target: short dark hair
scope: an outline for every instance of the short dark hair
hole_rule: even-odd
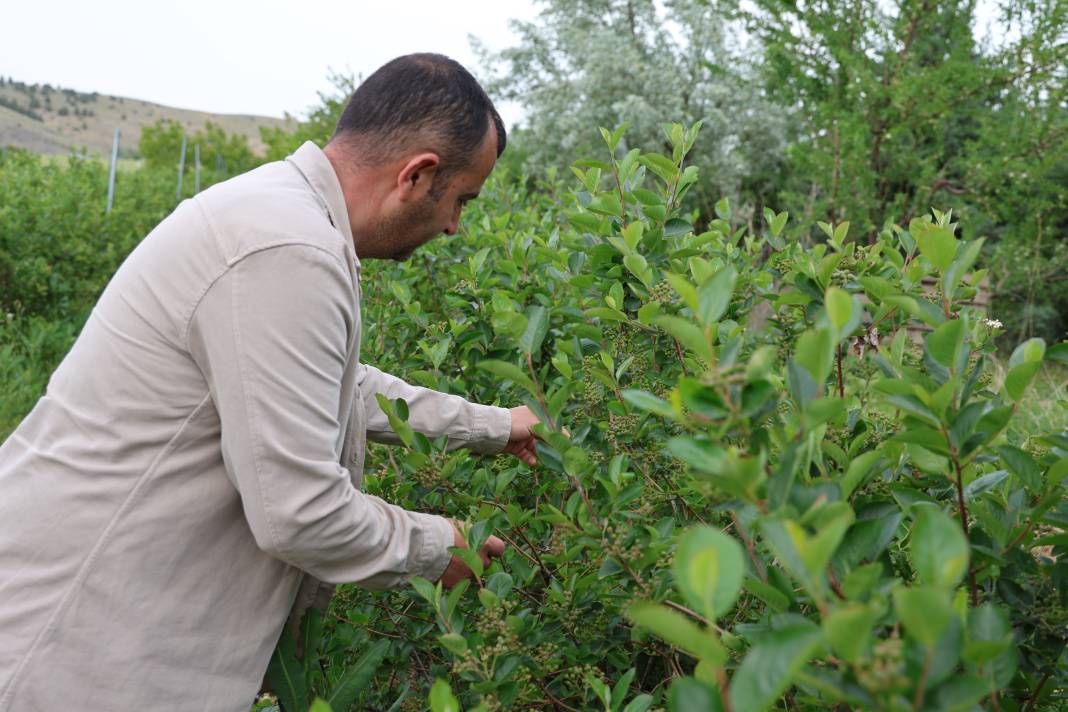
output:
[[[332,140],[361,140],[360,153],[362,159],[374,163],[385,162],[407,148],[433,150],[442,160],[441,172],[450,174],[468,166],[485,137],[490,121],[496,129],[498,158],[504,151],[507,137],[504,124],[490,99],[474,77],[458,62],[440,54],[418,53],[399,57],[388,62],[364,80],[354,91],[340,117]]]

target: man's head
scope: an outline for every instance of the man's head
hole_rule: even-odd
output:
[[[476,196],[507,142],[504,126],[490,99],[471,74],[455,61],[438,54],[413,54],[394,59],[369,76],[354,92],[340,118],[335,134],[325,149],[343,185],[358,256],[404,259],[417,247],[441,232],[454,233],[463,204]]]

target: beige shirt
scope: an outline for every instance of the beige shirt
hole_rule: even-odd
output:
[[[186,200],[136,247],[108,285],[75,345],[51,378],[46,394],[0,449],[0,711],[248,710],[302,581],[353,582],[376,589],[402,585],[414,575],[438,579],[450,559],[451,525],[441,517],[407,511],[359,491],[366,440],[397,441],[373,394],[408,400],[413,428],[483,452],[498,452],[509,438],[509,411],[411,385],[360,362],[359,272],[342,192],[330,162],[309,142],[286,161],[271,163]]]

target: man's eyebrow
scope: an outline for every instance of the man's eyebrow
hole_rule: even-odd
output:
[[[468,193],[460,196],[460,200],[469,201],[477,198],[480,194],[478,191],[473,193]]]

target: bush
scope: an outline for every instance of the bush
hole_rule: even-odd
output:
[[[1037,394],[1031,383],[1044,362],[1065,362],[1067,347],[1029,339],[996,365],[998,328],[964,305],[984,274],[974,268],[981,241],[962,241],[950,213],[941,213],[882,231],[873,245],[851,241],[848,223],[818,225],[821,241],[810,242],[811,228],[770,210],[753,230],[721,200],[707,225],[678,207],[700,176],[683,162],[698,132],[675,125],[664,132],[673,154],[617,153],[621,132],[604,132],[610,160],[578,162],[575,188],[494,178],[467,212],[460,235],[443,239],[406,262],[365,265],[363,359],[417,383],[501,405],[529,404],[546,422],[536,469],[506,457],[483,460],[405,430],[403,404],[387,404],[408,446],[369,452],[365,489],[404,506],[467,520],[472,547],[496,530],[510,547],[473,585],[445,592],[426,581],[383,595],[344,586],[325,620],[306,620],[301,656],[284,641],[272,666],[300,663],[302,672],[274,690],[288,709],[302,709],[313,693],[374,710],[459,706],[480,709],[770,709],[970,709],[982,703],[1005,710],[1049,708],[1062,696],[1066,590],[1063,479],[1068,472],[1064,391]],[[105,168],[75,157],[66,168],[11,150],[0,154],[0,358],[6,391],[0,425],[10,427],[31,405],[119,261],[173,206],[173,173],[146,170],[122,176],[115,213],[104,215]],[[1030,418],[1030,401],[1044,399],[1043,418]],[[924,276],[937,278],[936,293],[924,291]]]
[[[469,520],[472,547],[496,530],[510,549],[469,587],[446,592],[426,581],[384,596],[345,586],[328,616],[323,643],[307,667],[336,680],[356,653],[385,638],[391,641],[386,665],[363,691],[363,707],[421,709],[432,680],[430,707],[487,709],[764,710],[783,703],[792,709],[971,709],[984,702],[1015,710],[1056,698],[1062,688],[1067,565],[1060,559],[1066,510],[1060,483],[1068,472],[1068,432],[1038,434],[1017,427],[1031,380],[1044,361],[1065,361],[1067,348],[1032,339],[1014,349],[1001,384],[990,380],[998,329],[962,305],[984,274],[973,269],[982,241],[962,242],[948,212],[886,230],[873,245],[851,242],[848,223],[820,226],[826,241],[808,245],[809,226],[790,227],[787,214],[768,211],[757,234],[737,225],[725,200],[708,226],[697,227],[677,207],[699,177],[682,163],[698,129],[670,126],[671,157],[639,153],[576,164],[576,190],[527,193],[511,184],[491,183],[456,237],[403,263],[366,266],[364,359],[425,385],[504,405],[526,402],[545,419],[540,467],[479,459],[408,432],[406,452],[371,451],[366,490],[406,506]],[[937,277],[937,294],[923,292],[924,276]],[[614,157],[619,134],[603,132]]]

